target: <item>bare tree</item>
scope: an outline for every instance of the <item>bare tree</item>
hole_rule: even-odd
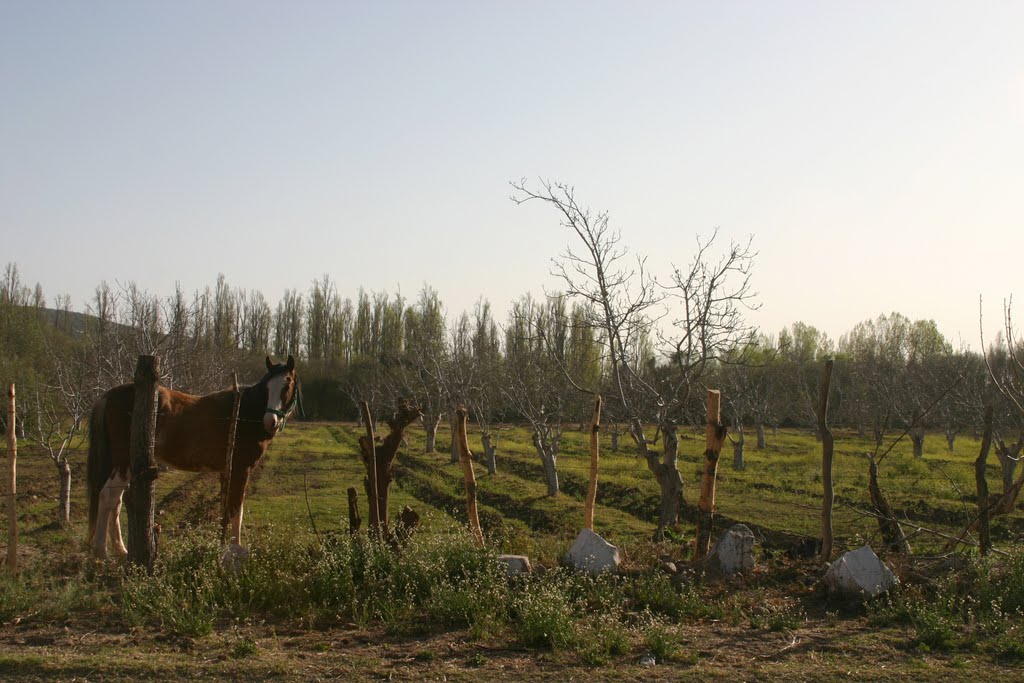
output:
[[[402,384],[402,391],[407,395],[413,397],[420,409],[426,434],[426,453],[436,451],[436,432],[442,416],[449,410],[454,416],[454,407],[448,394],[445,373],[449,366],[446,339],[446,318],[444,309],[436,290],[425,285],[416,304],[406,309],[404,317],[405,348],[397,377]],[[452,450],[452,462],[458,462],[458,454]],[[454,427],[451,432],[453,445],[455,432]]]
[[[686,268],[675,267],[665,285],[661,285],[649,274],[644,257],[632,258],[622,244],[620,232],[611,227],[607,211],[595,215],[577,201],[573,186],[541,180],[539,189],[534,189],[524,180],[512,183],[514,202],[540,201],[558,211],[562,225],[573,233],[582,249],[569,248],[554,264],[554,273],[564,281],[567,296],[585,301],[591,314],[589,324],[601,332],[611,384],[604,397],[619,404],[637,449],[662,488],[658,532],[678,522],[684,483],[677,467],[678,449],[675,426],[687,417],[692,387],[698,384],[708,368],[727,349],[735,347],[752,332],[742,315],[756,296],[749,283],[755,254],[749,242],[731,245],[721,257],[713,259],[716,234],[705,240],[698,238],[696,252]],[[573,379],[579,389],[596,393],[598,387],[581,385]],[[656,340],[663,364],[659,367],[652,338]],[[657,311],[660,303],[669,307],[666,315]],[[653,448],[661,440],[661,453]],[[657,325],[663,318],[669,324]],[[646,430],[653,424],[653,435]]]
[[[505,332],[506,336],[505,379],[503,383],[503,393],[508,404],[518,417],[526,421],[532,433],[532,443],[543,467],[548,495],[553,497],[559,494],[557,463],[561,448],[563,426],[572,390],[548,349],[546,339],[553,331],[551,306],[536,301],[528,294],[513,303]]]
[[[71,468],[68,459],[71,453],[80,446],[84,435],[82,425],[89,413],[95,393],[90,387],[90,379],[87,369],[89,359],[83,357],[83,346],[75,345],[63,354],[50,349],[50,355],[53,366],[51,374],[53,384],[37,386],[35,392],[35,423],[32,435],[33,440],[42,447],[57,470],[59,489],[56,521],[63,526],[70,525]]]

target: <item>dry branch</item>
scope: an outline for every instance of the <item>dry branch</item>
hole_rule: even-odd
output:
[[[467,517],[472,535],[478,544],[484,543],[480,525],[477,505],[475,473],[473,469],[472,456],[469,446],[467,432],[467,411],[461,407],[456,410],[456,423],[457,431],[456,436],[460,459],[463,469],[466,495]]]
[[[834,361],[828,358],[823,369],[819,389],[819,402],[817,412],[817,424],[822,443],[822,464],[823,498],[821,515],[822,527],[822,545],[821,560],[828,563],[831,559],[834,541],[833,520],[834,491],[833,478],[834,441],[832,432],[827,423],[827,416],[829,401],[829,393]]]
[[[979,509],[979,531],[980,555],[986,555],[991,549],[991,539],[989,517],[989,494],[985,471],[988,455],[992,441],[993,419],[993,408],[989,405],[984,412],[984,432],[979,455],[975,463],[975,473],[977,493],[977,502]]]
[[[368,404],[364,399],[360,404],[360,409],[366,429],[366,434],[361,441],[363,453],[366,463],[369,483],[367,489],[370,514],[369,528],[371,533],[379,531],[381,519],[378,500],[377,463],[373,423]]]
[[[18,542],[16,500],[16,470],[17,452],[16,421],[15,383],[10,383],[7,388],[8,404],[8,415],[7,428],[9,461],[8,512],[8,543],[6,563],[8,571],[12,574],[17,574],[17,548]]]
[[[230,422],[228,426],[228,437],[224,470],[221,476],[222,514],[222,543],[227,541],[228,533],[229,507],[228,501],[237,428],[241,399],[241,395],[236,372],[232,372],[232,382],[234,397]]]
[[[585,512],[584,527],[593,531],[594,517],[594,510],[596,501],[598,478],[599,454],[599,437],[602,402],[602,397],[598,394],[595,398],[594,411],[590,431],[590,446],[591,456],[589,485],[585,505]]]

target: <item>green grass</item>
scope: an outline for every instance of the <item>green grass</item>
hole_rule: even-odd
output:
[[[240,574],[225,571],[219,564],[217,475],[166,472],[156,482],[162,554],[153,578],[89,560],[79,542],[84,534],[83,456],[73,457],[73,526],[64,530],[53,524],[56,478],[46,457],[28,447],[21,451],[19,509],[26,566],[20,578],[0,577],[0,624],[46,624],[95,614],[114,627],[156,632],[183,639],[214,640],[242,624],[328,629],[344,625],[381,629],[392,638],[417,638],[455,630],[468,643],[510,643],[595,668],[653,653],[659,661],[694,667],[704,657],[681,635],[687,624],[721,624],[767,635],[818,627],[840,632],[837,613],[826,609],[785,571],[771,578],[756,576],[737,590],[689,585],[678,587],[656,569],[660,555],[687,558],[704,435],[684,434],[679,447],[686,505],[675,542],[651,543],[659,495],[657,483],[624,440],[618,454],[603,437],[596,530],[620,547],[626,572],[619,577],[588,578],[558,568],[562,557],[581,524],[590,456],[585,434],[567,431],[558,465],[564,493],[548,498],[540,464],[524,428],[503,429],[498,445],[499,474],[490,476],[477,464],[478,498],[488,544],[481,550],[467,536],[461,466],[448,463],[446,427],[437,436],[441,453],[425,454],[423,430],[412,428],[397,460],[389,510],[394,517],[405,504],[421,514],[421,530],[400,548],[348,536],[346,488],[356,486],[364,520],[369,518],[362,482],[365,472],[357,453],[358,428],[353,425],[294,423],[275,441],[253,477],[246,502],[243,540],[253,551]],[[910,585],[870,609],[871,629],[895,629],[922,658],[949,650],[1013,663],[1023,659],[1024,561],[1017,557],[972,563],[969,569],[934,585]],[[733,471],[730,453],[722,454],[716,500],[719,518],[747,522],[781,539],[820,535],[821,449],[810,434],[782,431],[758,452],[749,438],[745,471]],[[880,481],[894,508],[922,525],[949,533],[958,531],[973,513],[975,439],[961,438],[951,454],[939,435],[928,437],[923,459],[912,458],[909,441],[898,445],[880,465]],[[841,546],[876,540],[876,523],[856,510],[867,507],[867,440],[839,430],[835,466],[837,505],[834,525]],[[274,648],[246,632],[220,644],[226,677],[237,667],[278,667],[266,659]],[[546,571],[510,583],[494,558],[499,551],[526,554]],[[13,670],[74,676],[77,669],[3,653]],[[998,544],[1009,549],[1022,527],[1020,512],[994,524]],[[466,666],[490,667],[492,656],[464,655]],[[999,491],[999,472],[993,458],[988,470],[992,489]],[[917,536],[914,550],[931,550],[941,543]],[[333,650],[325,639],[309,647],[314,654]],[[422,647],[409,660],[431,663]],[[477,435],[472,434],[471,449],[483,452]],[[178,662],[183,677],[194,670]]]

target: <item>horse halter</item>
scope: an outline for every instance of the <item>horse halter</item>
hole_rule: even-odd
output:
[[[297,385],[291,399],[282,409],[266,408],[265,413],[270,413],[282,419],[281,427],[277,431],[283,431],[287,423],[288,416],[297,402],[299,411],[301,417],[305,418],[300,392]]]
[[[266,408],[264,414],[271,414],[281,418],[281,426],[275,433],[283,431],[287,423],[288,416],[297,402],[300,417],[305,418],[301,394],[301,387],[298,378],[295,377],[292,396],[288,403],[283,406],[282,409]],[[268,375],[273,377],[273,374]]]

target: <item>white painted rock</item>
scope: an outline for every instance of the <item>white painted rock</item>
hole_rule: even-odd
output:
[[[578,570],[599,573],[607,571],[613,572],[617,570],[620,560],[618,549],[590,529],[582,529],[567,556],[568,562]]]
[[[749,572],[755,565],[753,550],[755,541],[754,533],[744,524],[735,524],[726,531],[719,539],[703,562],[704,570],[714,575],[728,577],[736,574]]]
[[[244,562],[248,559],[250,552],[248,548],[237,544],[231,543],[223,547],[221,555],[221,564],[227,570],[236,574],[240,572]]]
[[[830,566],[823,579],[826,587],[831,591],[853,597],[872,598],[884,593],[897,584],[897,579],[890,569],[883,563],[869,546],[864,546],[856,550],[845,553]]]
[[[500,563],[504,565],[508,576],[512,577],[524,573],[529,573],[532,569],[530,561],[528,557],[523,555],[499,555],[497,559]]]

